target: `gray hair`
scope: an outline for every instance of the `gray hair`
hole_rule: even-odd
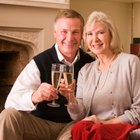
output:
[[[70,9],[63,9],[65,10],[60,10],[57,15],[54,21],[54,26],[56,29],[56,24],[59,19],[64,18],[76,18],[80,20],[81,22],[81,29],[83,33],[84,24],[84,20],[81,14],[74,10]]]

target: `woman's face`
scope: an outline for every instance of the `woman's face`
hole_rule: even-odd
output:
[[[107,54],[110,49],[111,36],[109,31],[106,25],[104,24],[106,23],[100,22],[95,22],[95,24],[90,26],[87,26],[86,29],[86,41],[89,48],[94,54],[98,56],[98,55],[103,54]]]

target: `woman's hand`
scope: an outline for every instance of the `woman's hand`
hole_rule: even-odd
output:
[[[75,90],[76,82],[77,81],[73,80],[72,84],[68,85],[66,84],[64,79],[61,79],[61,81],[59,87],[59,93],[65,97],[67,97],[65,98],[69,101],[70,98],[72,102],[73,99],[75,99]]]
[[[102,121],[104,120],[99,120],[101,119],[96,116],[97,115],[92,115],[90,116],[89,116],[83,119],[84,120],[91,121],[97,124],[102,124],[100,123],[105,124],[117,124],[122,123],[120,119],[119,118],[115,118],[108,120]]]
[[[92,115],[90,116],[89,116],[83,119],[84,120],[91,121],[97,124],[101,124],[102,122],[96,115]]]

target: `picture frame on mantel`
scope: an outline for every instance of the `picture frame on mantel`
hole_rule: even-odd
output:
[[[54,8],[65,9],[69,9],[70,1],[71,0],[0,0],[0,4],[6,4],[15,5],[28,6],[41,7]]]

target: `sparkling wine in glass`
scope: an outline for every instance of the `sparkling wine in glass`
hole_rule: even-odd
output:
[[[73,65],[67,66],[69,65],[65,65],[63,68],[63,76],[67,86],[71,84],[72,84],[73,79],[74,75],[74,66]],[[69,102],[67,103],[70,103],[70,91],[68,94]]]
[[[57,89],[58,89],[62,75],[62,71],[61,64],[57,63],[56,64],[52,64],[51,75],[52,81],[52,85]],[[48,106],[55,107],[59,107],[60,105],[55,102],[55,100],[54,100],[50,103],[48,103]]]

